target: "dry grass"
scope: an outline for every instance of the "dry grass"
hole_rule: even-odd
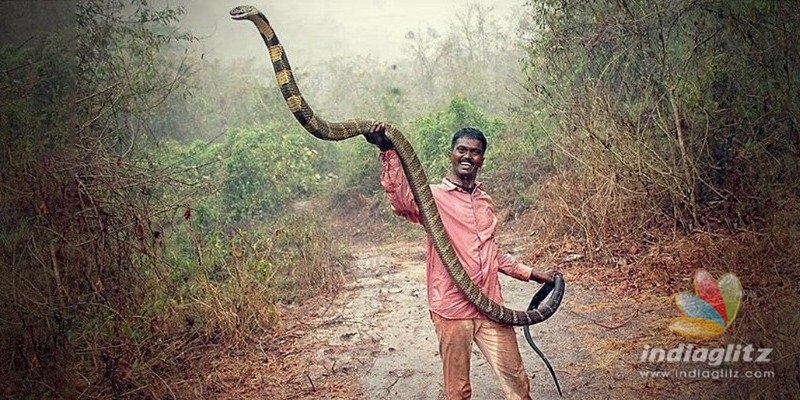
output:
[[[800,320],[797,313],[800,297],[800,247],[797,233],[800,229],[798,202],[789,198],[765,214],[769,216],[762,224],[739,230],[697,230],[686,234],[659,223],[657,218],[645,219],[641,208],[618,205],[627,203],[607,190],[596,190],[601,184],[557,176],[538,188],[538,200],[531,211],[512,223],[517,235],[529,235],[531,250],[525,260],[532,265],[554,265],[570,255],[582,254],[584,259],[559,266],[568,281],[589,288],[614,302],[621,309],[642,311],[635,318],[634,340],[615,338],[613,330],[608,330],[610,336],[591,344],[609,357],[601,365],[611,366],[619,355],[634,354],[646,344],[660,343],[667,347],[675,346],[686,340],[669,332],[665,327],[679,314],[672,303],[672,295],[684,291],[693,291],[692,280],[696,269],[704,268],[717,278],[725,272],[734,272],[742,282],[745,296],[737,319],[726,334],[706,344],[711,347],[735,343],[774,348],[773,359],[768,365],[759,365],[754,369],[775,371],[775,378],[744,381],[735,379],[690,382],[675,396],[701,398],[791,398],[800,388],[796,375],[800,362]],[[630,386],[630,393],[671,393],[669,387],[658,382],[636,382],[622,380],[619,384]],[[574,310],[579,316],[602,311],[603,303],[585,304],[585,310]],[[605,324],[623,323],[626,315],[609,316]],[[746,370],[747,365],[733,365]]]
[[[69,263],[61,261],[67,254],[75,260],[114,257],[114,247],[101,247],[81,252],[64,244],[55,245],[55,253],[45,252],[47,263],[32,269],[19,268],[25,260],[20,258],[14,269],[3,268],[7,278],[1,284],[3,305],[1,322],[3,367],[0,393],[11,398],[93,397],[98,398],[187,398],[180,395],[210,378],[198,372],[215,363],[210,360],[223,354],[252,353],[253,343],[261,343],[280,328],[280,317],[275,308],[277,302],[294,302],[337,290],[345,278],[348,257],[324,226],[307,214],[297,213],[266,227],[236,233],[224,240],[202,239],[194,242],[185,241],[193,251],[186,253],[171,240],[183,234],[180,230],[165,233],[164,245],[146,253],[116,248],[116,256],[129,266],[118,270],[80,270],[81,263]],[[52,264],[66,280],[61,286],[46,267]],[[38,240],[35,236],[28,239],[35,247]],[[31,247],[29,255],[41,255]]]
[[[302,302],[296,307],[283,307],[280,313],[281,322],[273,327],[270,333],[241,343],[237,346],[216,345],[195,353],[196,357],[189,368],[170,376],[172,390],[176,398],[202,399],[207,398],[268,399],[306,399],[329,398],[352,399],[361,397],[361,392],[353,374],[339,373],[334,368],[321,374],[316,372],[319,366],[315,364],[319,353],[328,349],[325,343],[312,343],[302,340],[303,332],[308,327],[302,322],[308,322],[319,315],[320,310],[324,310],[336,294],[328,292]]]

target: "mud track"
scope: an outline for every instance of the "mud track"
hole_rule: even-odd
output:
[[[360,386],[361,397],[368,399],[442,399],[441,367],[434,330],[426,307],[424,249],[421,242],[354,249],[355,257],[353,279],[334,300],[322,306],[315,320],[305,323],[307,331],[300,331],[301,345],[317,349],[308,365],[307,380],[311,382],[346,378]],[[639,351],[634,343],[651,338],[659,334],[646,332],[647,320],[657,319],[662,310],[631,302],[621,302],[606,297],[594,288],[582,286],[574,274],[564,270],[568,286],[562,307],[553,317],[530,329],[539,347],[547,354],[559,377],[565,398],[602,398],[681,397],[680,390],[657,380],[640,378]],[[517,328],[519,345],[531,382],[533,399],[558,399],[558,393],[545,366],[525,342],[521,327]],[[502,399],[502,392],[487,362],[475,346],[471,366],[473,399]],[[539,285],[501,276],[501,282],[506,304],[513,308],[524,308]],[[524,247],[511,240],[500,244],[513,254],[525,251]]]

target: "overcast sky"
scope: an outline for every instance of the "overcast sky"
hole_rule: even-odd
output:
[[[276,0],[269,1],[250,0],[183,0],[172,4],[183,4],[186,10],[182,26],[203,38],[201,43],[202,49],[208,56],[222,59],[254,56],[261,57],[266,49],[253,24],[248,21],[234,21],[229,16],[228,11],[237,5],[250,4],[260,9],[267,17],[275,29],[291,60],[297,60],[304,63],[310,60],[324,60],[340,54],[371,56],[387,61],[394,61],[402,50],[406,33],[430,27],[442,31],[455,19],[456,13],[464,10],[467,0]],[[524,0],[473,0],[485,6],[493,6],[500,21],[511,21],[513,16],[521,10]]]
[[[172,6],[182,5],[186,11],[180,25],[202,39],[197,47],[209,57],[224,59],[258,57],[263,56],[265,48],[253,24],[248,21],[233,21],[229,15],[229,10],[237,5],[250,4],[260,9],[269,18],[291,59],[304,63],[316,60],[323,61],[342,54],[375,57],[392,63],[401,57],[407,32],[423,30],[432,27],[441,32],[456,19],[457,13],[465,11],[468,1],[494,8],[494,15],[498,20],[508,22],[511,31],[526,0],[149,0],[154,7],[165,4]],[[54,29],[70,21],[70,5],[76,0],[0,0],[0,39],[11,44],[18,44],[42,31]]]

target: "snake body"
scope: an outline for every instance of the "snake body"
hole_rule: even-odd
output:
[[[548,369],[553,379],[558,392],[559,396],[563,396],[562,392],[556,373],[548,359],[542,351],[538,347],[533,340],[529,326],[523,326],[523,333],[526,340],[531,347],[544,363]],[[540,306],[541,302],[551,293],[555,286],[555,283],[545,283],[532,298],[529,304],[528,310],[535,309]]]
[[[525,311],[512,310],[494,302],[486,296],[481,291],[472,281],[462,266],[453,248],[438,212],[423,168],[410,143],[399,130],[386,123],[386,136],[391,142],[397,152],[421,215],[423,225],[445,267],[459,289],[471,303],[490,319],[506,325],[525,326],[542,322],[551,316],[559,306],[564,293],[564,280],[560,274],[556,274],[553,292],[548,301],[532,309]],[[279,87],[287,105],[299,123],[312,135],[323,140],[338,141],[365,134],[377,120],[371,119],[351,119],[335,122],[329,122],[317,116],[300,93],[285,52],[266,17],[253,6],[239,6],[229,11],[234,20],[249,20],[253,22],[260,33],[266,45]]]

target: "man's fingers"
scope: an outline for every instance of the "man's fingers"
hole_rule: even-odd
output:
[[[383,151],[393,148],[393,144],[385,135],[386,127],[385,123],[381,122],[375,122],[370,127],[368,132],[364,134],[365,137],[368,142],[377,146]]]
[[[540,283],[553,283],[555,279],[555,272],[548,270],[547,271],[536,273],[535,272],[536,276],[535,280]]]
[[[370,132],[373,133],[381,134],[385,133],[385,124],[382,122],[377,122],[372,125]]]

